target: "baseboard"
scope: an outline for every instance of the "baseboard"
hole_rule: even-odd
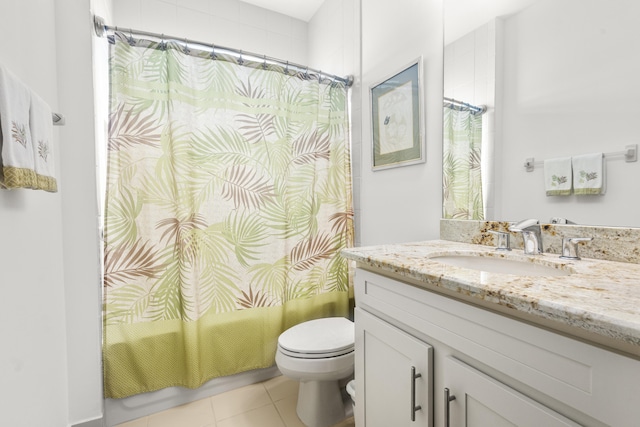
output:
[[[188,389],[177,387],[172,387],[153,392],[145,393],[121,399],[105,399],[104,426],[109,427],[174,407],[180,405],[208,397],[237,388],[269,379],[280,374],[278,367],[274,367],[245,372],[231,376],[213,379],[198,389]],[[91,425],[85,427],[99,427]]]
[[[103,417],[100,417],[100,418],[92,420],[86,421],[76,424],[75,424],[70,427],[104,427],[104,421]]]

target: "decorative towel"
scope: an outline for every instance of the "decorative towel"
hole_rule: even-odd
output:
[[[38,95],[31,91],[30,116],[30,127],[33,146],[34,162],[37,182],[36,188],[51,192],[57,192],[57,182],[54,176],[53,139],[53,132],[52,113],[50,108]]]
[[[574,156],[572,160],[573,168],[574,193],[577,195],[595,195],[604,194],[605,190],[605,179],[604,174],[603,153],[593,153],[584,155]]]
[[[29,126],[30,90],[25,86],[9,71],[0,65],[0,128],[1,132],[0,145],[0,162],[2,166],[0,176],[0,186],[6,188],[35,188],[37,184],[36,175],[34,168],[34,157],[31,133]]]
[[[544,163],[545,187],[547,196],[567,196],[571,194],[572,182],[572,162],[571,157],[564,157],[545,160]]]

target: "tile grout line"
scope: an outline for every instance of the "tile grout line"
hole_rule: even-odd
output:
[[[285,427],[289,427],[287,424],[286,420],[284,418],[283,413],[279,410],[277,405],[276,405],[274,401],[273,405],[280,418],[280,419]]]
[[[214,425],[214,427],[217,427],[218,421],[216,416],[216,412],[215,407],[213,401],[213,396],[210,396],[206,399],[208,399],[213,415]]]
[[[265,390],[271,401],[271,405],[273,406],[281,421],[284,427],[288,427],[286,421],[283,416],[283,415],[278,408],[276,404],[276,402],[266,386],[266,383],[268,380],[261,383],[263,386]]]

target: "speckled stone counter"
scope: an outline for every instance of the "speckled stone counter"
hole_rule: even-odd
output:
[[[592,237],[593,241],[580,245],[580,253],[582,257],[612,261],[635,263],[640,263],[640,228],[579,225],[541,224],[541,230],[544,252],[556,254],[561,254],[562,237]],[[494,242],[494,235],[489,231],[500,231],[509,232],[510,222],[497,221],[459,220],[444,219],[440,220],[440,238],[444,240],[492,246]],[[511,232],[511,247],[522,249],[522,238],[520,234],[515,232]]]
[[[559,330],[585,331],[589,335],[602,338],[606,345],[640,357],[640,265],[583,258],[578,261],[563,261],[555,254],[527,256],[518,248],[510,252],[497,252],[493,247],[441,240],[422,242],[354,248],[342,252],[343,256],[358,263],[361,267],[407,281],[428,290],[439,291],[490,308],[494,307],[505,313],[526,315],[527,320],[535,322],[537,318],[543,326],[557,325]],[[502,257],[540,264],[571,271],[571,275],[534,277],[492,273],[447,265],[430,259],[438,255],[459,255],[470,254],[491,257]]]

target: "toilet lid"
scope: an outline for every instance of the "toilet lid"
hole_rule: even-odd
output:
[[[343,354],[352,350],[354,346],[354,324],[350,320],[340,317],[332,317],[313,320],[301,323],[283,332],[278,339],[278,345],[288,353],[295,353],[300,357],[317,355],[321,355],[325,356],[330,355]]]

